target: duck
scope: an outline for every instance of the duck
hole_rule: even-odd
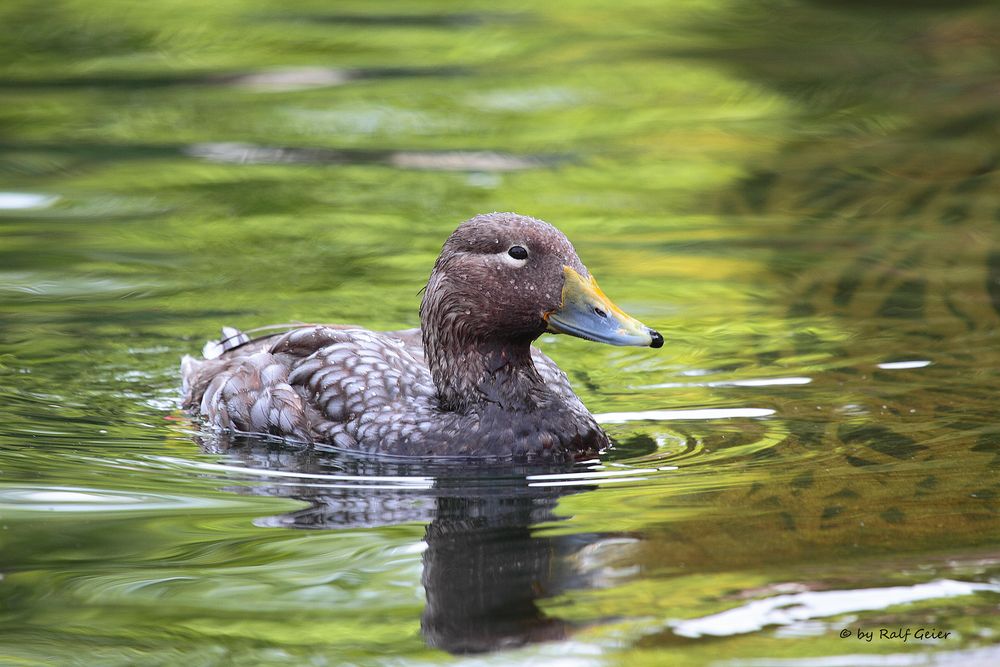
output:
[[[608,448],[612,442],[574,392],[565,373],[532,343],[544,333],[562,334],[605,344],[659,348],[665,343],[661,334],[625,313],[604,294],[564,234],[547,222],[510,212],[477,215],[461,223],[446,240],[429,276],[419,309],[420,328],[378,332],[343,324],[302,325],[256,338],[226,326],[221,340],[207,343],[200,358],[185,356],[181,363],[183,406],[214,430],[258,434],[366,454],[439,459],[481,458],[559,463],[591,457]]]

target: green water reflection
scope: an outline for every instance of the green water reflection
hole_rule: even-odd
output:
[[[997,113],[1000,13],[990,3],[722,2],[580,2],[571,8],[520,3],[354,2],[6,2],[0,9],[0,351],[0,663],[21,665],[434,664],[470,660],[492,663],[787,665],[1000,663],[996,607],[1000,599],[1000,431],[995,389],[1000,379],[1000,192]],[[607,424],[620,446],[589,466],[568,469],[460,469],[380,462],[204,434],[178,408],[178,361],[224,325],[333,320],[389,329],[417,325],[418,293],[443,240],[461,219],[492,210],[516,210],[560,225],[618,305],[666,335],[664,350],[617,349],[549,336],[538,343],[564,368],[594,413],[631,413]],[[951,631],[935,641],[878,639],[878,628]],[[725,418],[705,410],[755,410],[761,416]],[[877,631],[872,642],[857,639],[858,628]]]

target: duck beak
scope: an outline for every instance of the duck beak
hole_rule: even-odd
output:
[[[548,332],[566,334],[589,340],[621,346],[627,345],[660,348],[664,342],[662,335],[628,315],[615,305],[602,291],[593,277],[585,279],[571,267],[563,266],[564,282],[561,305],[558,309],[544,314]]]

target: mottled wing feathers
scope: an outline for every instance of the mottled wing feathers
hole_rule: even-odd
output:
[[[297,329],[272,339],[252,342],[223,354],[219,359],[197,360],[186,358],[182,364],[186,394],[185,405],[198,406],[209,422],[219,427],[247,432],[275,434],[302,440],[320,440],[355,448],[359,442],[372,442],[382,431],[399,422],[398,415],[429,413],[435,392],[424,362],[409,352],[405,343],[389,334],[317,326]]]
[[[301,396],[288,382],[288,368],[284,361],[265,351],[249,355],[235,357],[225,370],[216,375],[208,385],[200,401],[201,412],[215,425],[247,432],[274,434],[306,441],[310,439],[305,407]]]
[[[408,352],[403,342],[387,335],[361,330],[301,333],[319,338],[325,337],[324,344],[296,364],[288,379],[307,399],[308,403],[317,410],[320,420],[314,427],[322,439],[353,448],[359,442],[384,441],[390,427],[408,420],[407,416],[430,412],[435,394],[430,376],[425,365]],[[295,345],[300,332],[292,332],[296,335],[274,347],[282,350]]]

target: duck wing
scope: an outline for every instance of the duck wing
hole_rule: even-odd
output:
[[[409,351],[409,332],[399,332],[401,337],[359,329],[342,329],[330,326],[314,326],[295,329],[282,335],[242,344],[215,359],[197,360],[187,357],[182,363],[185,392],[185,406],[198,409],[208,422],[218,427],[252,433],[263,433],[306,441],[324,441],[350,448],[381,441],[381,432],[400,427],[398,416],[424,414],[431,410],[434,391],[431,376],[424,362]]]

